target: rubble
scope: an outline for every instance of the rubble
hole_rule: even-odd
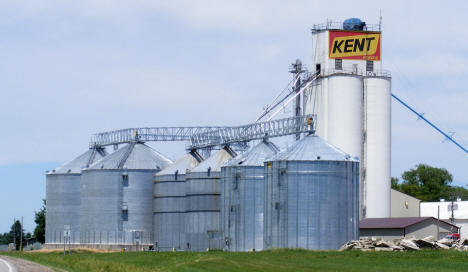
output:
[[[403,247],[408,250],[420,250],[419,246],[415,243],[415,240],[411,239],[402,239],[399,244],[402,248]]]
[[[348,242],[341,247],[339,251],[353,250],[366,251],[403,251],[427,249],[433,249],[435,250],[442,249],[446,250],[451,249],[459,251],[468,251],[468,239],[464,239],[456,241],[444,238],[437,241],[433,236],[429,236],[422,239],[418,239],[414,237],[405,237],[387,241],[380,238],[372,237],[362,237],[358,240],[353,240]]]

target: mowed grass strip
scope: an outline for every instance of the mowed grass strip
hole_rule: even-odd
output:
[[[283,250],[273,250],[271,251],[235,253],[217,251],[213,252],[163,252],[159,253],[149,252],[103,253],[74,252],[70,255],[64,256],[59,253],[1,253],[9,256],[22,258],[54,268],[58,271],[65,270],[70,272],[93,271],[114,272],[133,271],[137,272],[156,271],[426,271],[468,271],[468,253],[445,250],[426,250],[414,252],[367,252],[349,251],[345,252],[329,251]]]

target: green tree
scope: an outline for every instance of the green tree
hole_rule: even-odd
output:
[[[10,242],[12,242],[15,244],[16,250],[19,250],[20,249],[21,239],[21,234],[23,234],[23,242],[25,241],[24,236],[24,229],[23,229],[20,221],[18,220],[16,220],[12,226],[9,234],[10,240],[11,238]]]
[[[38,212],[35,212],[35,220],[36,226],[34,230],[34,236],[36,237],[37,241],[41,243],[45,243],[45,233],[46,219],[45,221],[46,215],[46,207],[45,209],[46,204],[46,200],[43,200],[43,204],[41,208]]]
[[[12,242],[12,238],[10,234],[11,233],[2,233],[4,234],[0,234],[0,244],[8,244]]]
[[[440,198],[449,199],[450,193],[453,189],[450,185],[452,181],[452,176],[446,169],[433,167],[423,164],[418,164],[416,168],[405,171],[402,175],[403,182],[399,185],[400,191],[415,197],[423,201],[439,201]]]
[[[394,177],[391,177],[391,187],[392,189],[400,191],[401,190],[399,182],[399,179]]]
[[[468,200],[468,190],[460,186],[451,186],[449,190],[449,197],[446,198],[449,200],[451,198],[448,198],[453,195],[455,197],[460,198],[463,200]]]

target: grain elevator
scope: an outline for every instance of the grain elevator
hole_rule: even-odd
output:
[[[361,217],[390,217],[390,178],[391,136],[391,80],[390,73],[382,70],[382,58],[380,25],[367,25],[358,19],[349,19],[342,23],[327,23],[314,26],[312,30],[313,42],[313,66],[319,77],[312,83],[311,88],[305,89],[303,97],[303,110],[305,114],[313,114],[317,115],[316,124],[316,134],[345,152],[356,158],[361,162],[360,176],[360,200],[361,206],[360,213]]]

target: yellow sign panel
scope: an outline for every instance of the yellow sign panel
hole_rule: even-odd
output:
[[[342,59],[351,59],[374,60],[380,60],[380,33],[352,32],[332,31],[330,32],[329,47],[329,58],[333,59],[337,58]]]

